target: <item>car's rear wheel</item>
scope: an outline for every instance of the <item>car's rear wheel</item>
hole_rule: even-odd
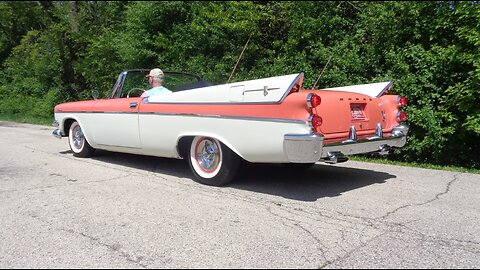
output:
[[[235,175],[238,170],[240,163],[240,158],[235,153],[222,143],[216,139],[208,137],[199,137],[194,138],[191,144],[189,154],[189,164],[195,176],[194,180],[203,184],[215,186],[222,186],[233,181]]]
[[[77,121],[74,121],[71,125],[69,129],[69,144],[70,148],[73,152],[73,156],[85,158],[91,156],[95,150],[94,148],[90,146],[84,135],[83,131],[81,127]]]

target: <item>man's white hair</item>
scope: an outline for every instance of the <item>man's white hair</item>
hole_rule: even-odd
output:
[[[155,82],[161,82],[159,83],[163,82],[163,77],[152,77],[152,80]]]

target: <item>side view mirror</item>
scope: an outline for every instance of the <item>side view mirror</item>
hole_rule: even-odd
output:
[[[97,99],[99,95],[99,92],[96,90],[92,90],[92,98],[93,96],[94,100],[98,100]]]

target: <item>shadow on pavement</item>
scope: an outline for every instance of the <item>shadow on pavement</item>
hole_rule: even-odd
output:
[[[346,167],[327,164],[316,164],[308,169],[303,170],[291,169],[278,164],[257,164],[245,163],[241,167],[235,181],[226,187],[278,196],[290,199],[302,201],[315,201],[321,198],[340,196],[342,193],[374,184],[384,183],[389,179],[396,178],[396,176],[388,173],[374,171],[370,170]],[[184,160],[137,155],[97,150],[92,159],[105,162],[142,170],[165,174],[181,178],[193,179],[193,175],[186,161]],[[71,154],[71,151],[64,151],[60,154]]]
[[[363,169],[343,167],[327,164],[316,164],[309,169],[299,170],[289,169],[283,166],[276,164],[250,164],[243,167],[238,179],[229,186],[235,188],[284,197],[290,199],[304,201],[315,201],[320,198],[327,197],[333,197],[341,195],[342,193],[374,184],[385,183],[388,179],[397,178],[392,174]]]

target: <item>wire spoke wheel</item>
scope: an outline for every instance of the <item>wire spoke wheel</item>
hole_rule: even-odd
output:
[[[81,157],[88,157],[92,155],[95,149],[91,147],[87,140],[86,139],[83,131],[81,127],[77,121],[74,121],[70,127],[69,132],[69,143],[70,149],[74,152],[74,156]]]
[[[208,137],[195,137],[191,143],[189,159],[189,164],[195,177],[195,181],[208,185],[219,186],[223,185],[231,181],[239,166],[239,157],[226,146],[216,139]]]
[[[208,173],[214,172],[216,168],[220,165],[221,161],[221,154],[219,146],[216,142],[206,139],[200,141],[196,147],[196,152],[197,160],[198,164],[202,170]]]

